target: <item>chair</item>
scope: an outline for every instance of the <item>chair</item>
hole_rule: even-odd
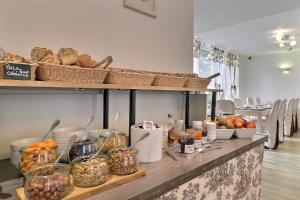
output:
[[[278,132],[279,136],[279,142],[283,142],[284,140],[284,118],[286,111],[287,104],[287,100],[285,98],[281,103],[279,107],[278,118],[278,126],[279,134]]]
[[[241,108],[242,107],[242,103],[241,99],[237,98],[236,98],[233,100],[236,108]]]
[[[297,114],[298,112],[299,98],[295,99],[295,100],[293,108],[293,133],[296,133],[298,130],[298,118]]]
[[[267,133],[269,137],[268,138],[268,142],[266,143],[266,147],[269,148],[273,150],[277,149],[279,143],[278,126],[278,114],[279,108],[281,101],[279,98],[278,100],[276,100],[272,109],[270,113],[269,117],[267,121]]]
[[[289,137],[293,135],[293,129],[292,131],[293,127],[292,125],[293,123],[293,107],[295,99],[291,99],[288,104],[287,110],[284,117],[284,135]]]
[[[247,106],[253,106],[254,105],[254,101],[253,98],[249,97],[248,98],[247,96],[246,101]]]
[[[216,111],[218,112],[220,110],[225,113],[229,113],[234,114],[235,112],[235,105],[233,101],[229,100],[218,100],[216,103]]]
[[[262,101],[261,100],[259,97],[256,97],[256,105],[262,105]]]

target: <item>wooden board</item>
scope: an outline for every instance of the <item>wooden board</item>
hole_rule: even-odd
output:
[[[19,89],[19,88],[24,89],[107,89],[128,90],[133,89],[137,90],[154,91],[183,91],[206,92],[222,92],[222,90],[216,89],[208,89],[186,88],[169,87],[151,86],[125,86],[109,84],[91,83],[83,83],[63,82],[59,82],[37,81],[31,81],[9,80],[0,80],[0,88]]]
[[[94,195],[110,189],[129,182],[139,178],[145,176],[146,174],[144,169],[140,169],[139,171],[133,174],[125,176],[112,176],[109,180],[102,184],[98,186],[87,188],[82,188],[74,186],[74,190],[67,196],[63,199],[66,200],[82,200],[82,199],[90,197]],[[25,200],[24,187],[16,189],[16,195],[19,200]]]

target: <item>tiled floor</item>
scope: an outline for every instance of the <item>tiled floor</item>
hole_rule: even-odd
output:
[[[300,130],[293,137],[289,138],[285,138],[285,142],[279,145],[279,149],[275,151],[267,150],[266,149],[263,164],[263,170],[262,189],[261,200],[300,200]]]

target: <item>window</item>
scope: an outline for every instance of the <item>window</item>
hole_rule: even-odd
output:
[[[239,62],[239,55],[213,46],[209,46],[196,40],[194,43],[194,73],[196,73],[201,77],[207,77],[212,75],[216,73],[220,73],[221,75],[210,82],[209,88],[216,88],[223,89],[223,92],[218,94],[218,99],[233,99],[239,97],[239,70],[238,66]]]

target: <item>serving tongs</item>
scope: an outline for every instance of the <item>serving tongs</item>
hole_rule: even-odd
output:
[[[113,61],[113,60],[112,56],[108,56],[106,57],[99,62],[94,65],[93,67],[96,68],[101,66],[104,65],[103,68],[106,69],[108,68]]]

